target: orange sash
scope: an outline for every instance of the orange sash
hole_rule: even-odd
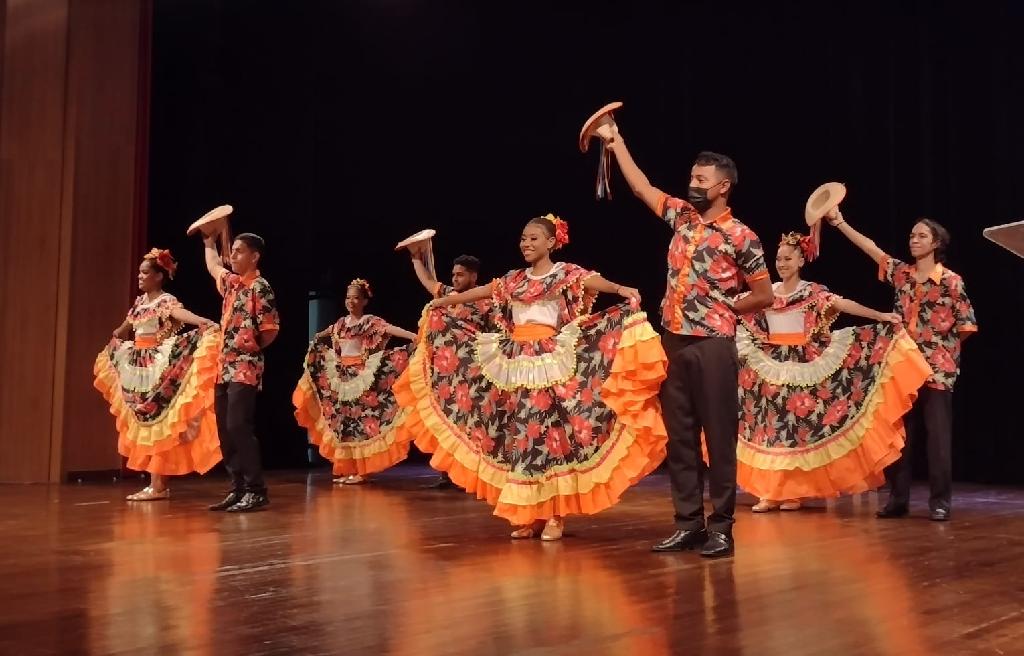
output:
[[[155,348],[159,343],[155,335],[136,335],[134,339],[134,344],[135,348],[142,349]]]
[[[525,342],[537,341],[554,336],[557,332],[553,327],[541,324],[527,323],[528,324],[516,325],[514,328],[511,337],[512,341]]]

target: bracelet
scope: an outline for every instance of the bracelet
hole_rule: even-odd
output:
[[[840,220],[840,221],[833,223],[830,224],[834,227],[838,227],[841,225],[845,224],[847,222],[844,220]]]

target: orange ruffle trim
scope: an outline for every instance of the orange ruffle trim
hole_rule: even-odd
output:
[[[495,507],[495,515],[505,518],[514,525],[525,525],[539,519],[576,514],[595,514],[616,504],[623,492],[657,467],[666,455],[667,435],[661,415],[658,391],[667,371],[667,359],[658,336],[646,321],[645,315],[638,313],[627,322],[610,374],[600,390],[601,398],[617,415],[610,436],[592,462],[572,467],[556,468],[540,479],[516,479],[514,474],[484,458],[441,412],[430,389],[430,360],[427,345],[422,343],[393,389],[400,405],[409,412],[399,428],[399,441],[414,441],[420,450],[433,454],[430,463],[433,468],[447,473],[453,482],[478,498]]]
[[[813,468],[805,469],[791,464],[787,469],[785,449],[777,449],[778,456],[769,455],[770,451],[756,449],[740,440],[738,447],[737,483],[745,490],[763,499],[776,501],[806,498],[827,498],[845,494],[855,494],[878,488],[885,482],[884,469],[899,458],[905,443],[903,417],[910,409],[918,395],[918,391],[931,374],[931,369],[909,336],[904,333],[894,341],[871,398],[865,400],[864,412],[839,435],[829,439],[830,444],[848,440],[851,447],[842,455]],[[813,446],[807,460],[824,459],[826,454],[813,454]],[[769,467],[774,459],[777,467]]]
[[[162,475],[182,475],[194,472],[205,474],[222,459],[214,409],[214,392],[218,369],[218,359],[221,335],[217,330],[206,331],[200,339],[193,357],[193,362],[177,394],[159,420],[152,423],[140,422],[124,400],[117,371],[104,349],[94,363],[94,385],[109,403],[118,434],[118,452],[127,459],[127,468]]]
[[[299,425],[308,431],[310,442],[316,445],[321,455],[332,463],[334,476],[356,475],[367,476],[387,469],[407,458],[410,442],[399,440],[398,428],[402,421],[401,415],[387,428],[374,438],[359,442],[345,442],[340,440],[323,417],[320,402],[308,373],[304,373],[293,393],[292,402],[295,409],[294,415]]]

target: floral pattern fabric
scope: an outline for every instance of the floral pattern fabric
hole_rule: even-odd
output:
[[[409,446],[396,444],[395,429],[402,415],[392,389],[398,377],[408,365],[414,345],[385,349],[390,337],[385,331],[388,325],[384,320],[372,315],[365,315],[361,321],[349,323],[346,316],[315,336],[308,350],[304,365],[304,374],[295,393],[296,416],[300,424],[309,429],[323,456],[333,462],[336,474],[369,474],[386,469],[405,457]],[[343,356],[342,343],[358,339],[362,349],[362,357],[354,358]]]
[[[594,294],[585,289],[584,281],[594,273],[569,263],[560,263],[545,277],[532,277],[524,270],[514,270],[492,283],[497,332],[485,332],[476,324],[442,309],[429,310],[425,318],[425,332],[413,363],[429,382],[429,414],[440,425],[431,430],[444,432],[453,442],[438,447],[432,433],[415,436],[421,450],[445,452],[431,463],[448,471],[457,483],[499,508],[495,512],[518,524],[554,514],[595,512],[615,502],[621,488],[592,504],[585,497],[605,481],[599,471],[621,455],[635,436],[602,400],[602,388],[610,376],[625,329],[646,325],[661,357],[665,356],[644,315],[624,303],[591,315]],[[559,325],[549,329],[530,325],[537,332],[524,336],[513,323],[512,304],[557,300]],[[664,441],[638,444],[630,480],[621,484],[622,489],[657,465],[664,454]],[[658,412],[646,419],[664,431]],[[655,398],[660,377],[648,392]],[[450,457],[461,462],[446,467]]]
[[[738,455],[740,463],[739,482],[744,488],[763,497],[776,500],[805,496],[829,496],[843,492],[861,491],[880,482],[883,467],[897,458],[904,441],[901,417],[928,376],[928,367],[902,326],[887,323],[852,327],[830,332],[836,297],[821,285],[805,282],[791,295],[777,295],[770,310],[744,316],[736,334],[741,367],[739,374],[740,424]],[[804,313],[804,344],[772,343],[765,312],[795,312]],[[792,480],[772,476],[781,472],[797,473]]]
[[[274,293],[269,283],[256,271],[243,277],[225,270],[218,280],[218,289],[223,296],[222,323],[223,338],[218,383],[241,383],[261,387],[265,364],[265,358],[259,343],[259,333],[279,329],[279,319]]]
[[[893,286],[896,291],[894,311],[902,316],[910,334],[914,338],[933,370],[928,386],[940,390],[952,390],[960,372],[961,340],[964,335],[978,330],[973,307],[967,295],[963,280],[959,275],[939,264],[931,276],[919,284],[915,277],[916,267],[886,255],[880,264],[879,277]]]
[[[112,339],[105,350],[118,375],[124,400],[140,422],[151,423],[159,420],[177,394],[192,364],[192,358],[202,334],[198,329],[178,335],[181,324],[171,318],[171,312],[182,306],[173,295],[165,294],[152,303],[148,303],[144,295],[137,298],[126,318],[138,335],[143,330],[153,337],[154,346],[138,347],[134,340]]]
[[[195,472],[205,473],[220,460],[219,442],[213,410],[217,360],[220,338],[219,331],[194,329],[178,334],[181,326],[170,314],[182,305],[172,296],[165,294],[151,303],[143,296],[136,300],[127,317],[136,338],[124,340],[113,338],[97,357],[94,366],[94,385],[109,403],[119,437],[118,452],[125,457],[129,468],[167,475],[177,475]]]
[[[659,214],[674,230],[667,257],[668,268],[666,292],[661,305],[662,324],[665,329],[680,335],[734,337],[737,318],[731,307],[730,299],[741,292],[745,283],[768,278],[761,241],[752,230],[734,217],[728,209],[713,222],[705,223],[697,210],[686,201],[666,196],[661,200]]]
[[[462,320],[481,327],[489,326],[493,328],[493,316],[494,304],[490,299],[468,304],[461,304],[447,307],[446,311],[455,317]],[[434,295],[436,299],[458,293],[452,286],[439,283]]]

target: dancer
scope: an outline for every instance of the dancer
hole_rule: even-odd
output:
[[[409,248],[415,272],[421,283],[434,299],[464,292],[476,286],[481,266],[480,259],[471,255],[463,255],[454,259],[452,273],[452,285],[445,285],[437,281],[428,269],[422,252]],[[494,327],[491,317],[493,303],[488,299],[474,303],[450,306],[449,311],[455,313],[458,317],[475,325],[481,330],[487,330]],[[455,487],[447,473],[442,471],[437,480],[425,487],[433,489],[450,489]]]
[[[435,299],[465,292],[477,286],[481,262],[476,256],[463,255],[454,259],[452,273],[452,285],[445,285],[436,280],[427,268],[421,253],[410,250],[415,273],[422,284]],[[482,327],[489,324],[491,320],[490,316],[493,306],[489,298],[477,302],[452,306],[452,311],[456,312],[460,318],[478,324]]]
[[[615,158],[633,193],[672,227],[675,233],[669,247],[667,285],[662,307],[663,342],[670,361],[668,378],[660,393],[669,435],[668,461],[677,532],[651,549],[661,552],[701,549],[701,555],[710,558],[728,556],[734,552],[733,526],[736,494],[736,456],[739,412],[736,389],[738,366],[734,337],[737,316],[770,306],[773,296],[760,241],[753,231],[733,216],[727,202],[737,181],[737,168],[728,156],[702,151],[692,165],[687,200],[673,198],[654,186],[634,162],[614,121],[606,117],[597,132]],[[709,455],[710,494],[714,512],[705,520],[703,501],[704,466],[701,460],[701,433],[703,428]],[[743,299],[733,300],[745,285],[751,290]]]
[[[421,450],[432,453],[431,466],[447,472],[456,484],[495,507],[495,514],[514,524],[513,538],[561,539],[565,515],[597,513],[615,504],[627,488],[656,467],[664,457],[665,433],[656,396],[664,376],[665,360],[659,339],[642,312],[632,311],[627,302],[595,314],[589,314],[597,292],[616,294],[637,303],[640,295],[635,289],[613,283],[572,263],[551,261],[551,252],[569,242],[567,223],[549,214],[526,223],[519,246],[528,268],[512,271],[488,285],[434,300],[426,321],[426,330],[409,368],[395,387],[400,404],[410,412],[402,428]],[[494,300],[499,331],[487,332],[438,308],[490,299]]]
[[[177,265],[169,251],[154,248],[144,256],[138,270],[138,287],[141,293],[106,348],[97,356],[94,367],[94,384],[110,405],[118,434],[118,452],[125,457],[129,468],[150,473],[150,484],[126,498],[132,501],[150,501],[170,498],[167,476],[208,472],[221,458],[213,410],[219,336],[214,322],[187,311],[177,299],[163,289],[165,282],[174,278]],[[178,334],[185,324],[199,328]]]
[[[269,500],[263,476],[259,443],[254,432],[255,401],[262,382],[265,367],[264,350],[278,337],[279,319],[273,290],[257,269],[263,258],[265,243],[261,237],[250,232],[237,235],[232,244],[229,256],[231,271],[224,267],[216,245],[216,235],[204,236],[205,257],[207,268],[223,298],[222,326],[223,336],[216,390],[216,414],[224,464],[232,478],[232,489],[221,502],[210,506],[212,511],[249,512],[266,508]]]
[[[803,266],[817,257],[818,246],[811,237],[789,232],[781,238],[775,262],[781,281],[773,286],[775,301],[768,310],[743,317],[736,336],[741,366],[739,378],[741,412],[738,451],[738,484],[761,499],[752,509],[754,513],[800,509],[800,499],[833,497],[843,493],[857,493],[877,488],[884,482],[884,468],[898,459],[905,440],[903,420],[931,370],[902,325],[900,315],[876,311],[833,294],[821,285],[800,279]],[[830,332],[830,325],[840,312],[884,323]]]
[[[335,483],[348,485],[364,483],[366,476],[386,469],[406,458],[409,443],[397,440],[397,427],[402,417],[391,388],[408,364],[413,345],[384,350],[391,336],[415,341],[416,334],[393,326],[378,317],[363,312],[373,295],[369,283],[358,278],[348,285],[345,303],[348,314],[314,337],[307,352],[303,374],[293,394],[296,421],[309,431],[311,441],[318,446],[321,454],[333,463],[333,473],[338,476]]]
[[[954,385],[959,374],[962,342],[977,330],[975,314],[961,277],[944,266],[945,254],[950,242],[949,232],[934,220],[923,218],[915,222],[910,234],[909,249],[915,263],[909,264],[889,256],[870,239],[853,228],[837,209],[828,215],[828,221],[879,265],[879,278],[895,287],[895,308],[933,370],[907,418],[908,441],[901,458],[886,471],[891,487],[889,500],[884,508],[876,513],[879,518],[896,518],[908,515],[912,474],[911,450],[925,440],[927,445],[930,491],[930,520],[947,521],[951,514],[952,486],[952,397]]]

